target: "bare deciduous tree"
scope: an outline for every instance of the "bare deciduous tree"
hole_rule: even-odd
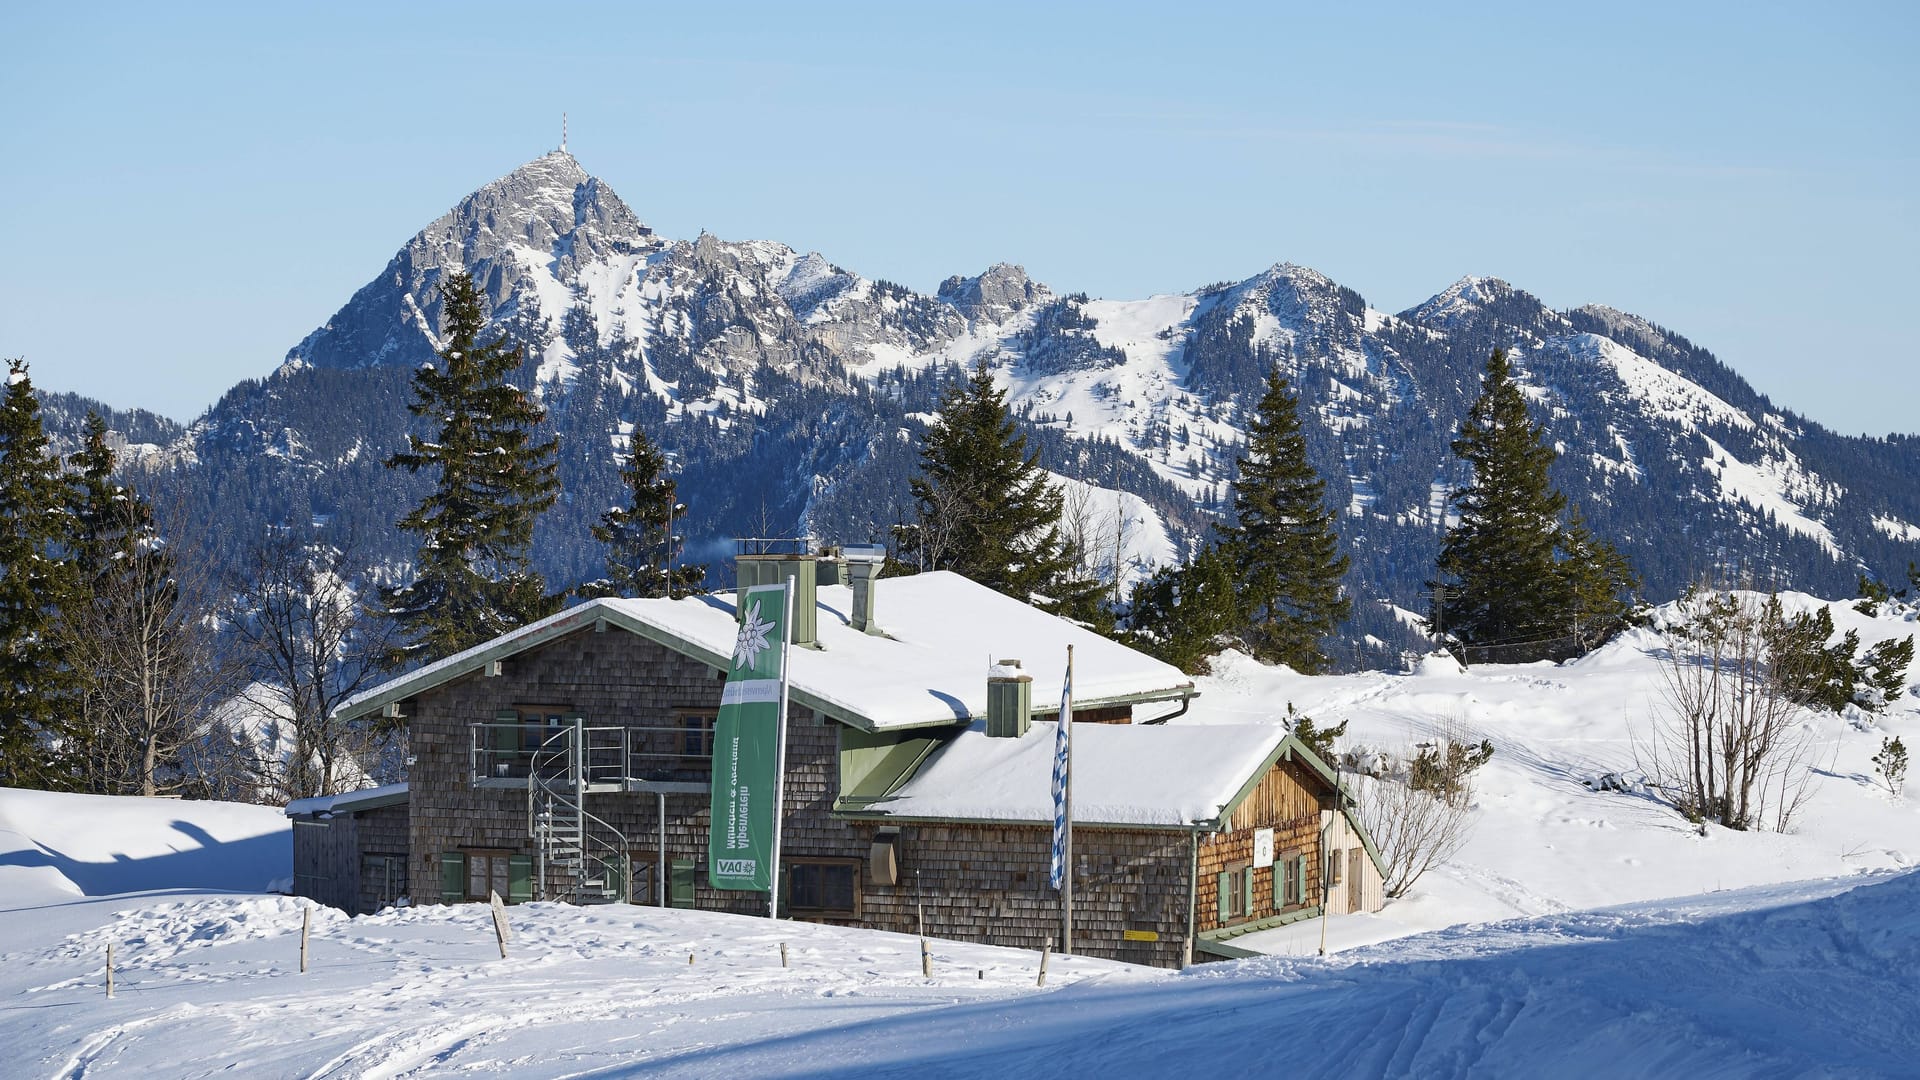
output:
[[[211,593],[205,570],[207,563],[186,545],[170,543],[146,525],[138,499],[119,501],[127,518],[111,572],[92,582],[90,601],[73,615],[63,634],[67,655],[82,683],[77,741],[88,789],[107,793],[147,795],[205,791],[204,767],[211,737],[203,718],[228,684],[228,674],[219,660],[210,619]]]
[[[283,800],[330,794],[362,784],[373,772],[387,735],[364,724],[346,723],[335,714],[339,705],[377,680],[386,670],[385,661],[397,639],[395,623],[365,603],[350,579],[351,553],[331,546],[307,544],[285,532],[266,539],[252,551],[243,575],[234,585],[226,624],[239,662],[251,678],[237,702],[261,724],[243,740],[253,748],[252,768],[264,795]]]
[[[1695,588],[1679,601],[1680,620],[1668,630],[1669,653],[1662,666],[1664,709],[1655,717],[1648,738],[1636,741],[1637,758],[1653,785],[1691,821],[1712,821],[1734,830],[1768,826],[1784,832],[1810,794],[1812,739],[1803,721],[1803,709],[1788,682],[1777,677],[1769,643],[1768,606],[1753,592]]]
[[[1452,859],[1470,836],[1472,827],[1473,770],[1486,760],[1471,743],[1449,735],[1421,746],[1420,751],[1369,752],[1363,755],[1372,768],[1357,780],[1355,811],[1385,865],[1383,879],[1385,894],[1392,899],[1405,895],[1426,872]],[[1443,784],[1416,784],[1415,761],[1475,761],[1452,772]]]

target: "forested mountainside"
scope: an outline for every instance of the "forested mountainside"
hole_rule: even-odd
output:
[[[1898,581],[1920,547],[1920,439],[1842,437],[1771,403],[1708,351],[1642,318],[1596,305],[1558,312],[1501,280],[1466,277],[1414,309],[1388,315],[1314,270],[1283,263],[1246,279],[1143,300],[1102,300],[1056,291],[1007,263],[945,281],[929,296],[773,242],[662,238],[570,155],[556,151],[486,185],[418,233],[324,325],[306,336],[271,375],[239,385],[184,430],[143,412],[108,417],[133,442],[161,445],[143,467],[178,470],[174,513],[203,524],[216,560],[230,562],[270,526],[310,529],[390,569],[413,555],[392,525],[419,497],[425,480],[382,467],[409,427],[410,373],[435,355],[442,276],[465,268],[484,289],[493,327],[527,346],[520,382],[537,389],[560,441],[564,496],[536,536],[537,562],[555,587],[599,576],[601,553],[586,528],[619,499],[618,457],[636,426],[669,452],[680,476],[690,557],[722,562],[735,536],[810,535],[823,542],[875,542],[907,514],[917,438],[946,384],[977,362],[994,369],[1048,469],[1103,490],[1077,500],[1094,561],[1123,577],[1191,550],[1226,503],[1237,453],[1265,371],[1276,363],[1299,390],[1311,453],[1338,508],[1356,605],[1345,662],[1381,660],[1415,639],[1386,603],[1420,612],[1459,467],[1448,446],[1492,349],[1505,346],[1560,458],[1552,475],[1593,526],[1632,559],[1653,599],[1667,599],[1700,575],[1740,576],[1829,596],[1849,595],[1861,571]],[[80,402],[54,394],[49,426],[75,430]]]

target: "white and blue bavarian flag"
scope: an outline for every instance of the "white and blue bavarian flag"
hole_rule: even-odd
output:
[[[1050,878],[1050,887],[1061,890],[1066,872],[1066,849],[1070,827],[1068,802],[1071,761],[1072,664],[1069,658],[1057,728],[1051,787],[1054,809]]]

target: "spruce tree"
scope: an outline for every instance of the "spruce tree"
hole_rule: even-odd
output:
[[[1249,424],[1248,452],[1237,461],[1239,473],[1234,492],[1235,524],[1222,529],[1223,543],[1232,557],[1243,616],[1239,634],[1251,656],[1310,674],[1325,670],[1328,662],[1321,644],[1350,613],[1352,601],[1342,593],[1341,582],[1350,560],[1339,552],[1333,512],[1325,506],[1325,484],[1308,462],[1297,402],[1277,368],[1270,370],[1258,409]]]
[[[74,523],[70,544],[82,595],[63,626],[69,659],[74,663],[77,688],[71,736],[77,778],[86,790],[98,793],[123,792],[130,756],[114,732],[115,658],[101,647],[107,637],[121,637],[124,628],[109,629],[114,598],[136,595],[140,588],[126,579],[136,571],[143,548],[158,545],[150,503],[132,489],[115,481],[116,455],[108,443],[106,422],[92,411],[86,418],[81,449],[68,456],[68,497]],[[167,579],[169,568],[161,567],[160,579]],[[165,560],[164,551],[155,550],[154,557]]]
[[[684,519],[686,507],[677,501],[677,482],[667,471],[668,461],[637,426],[631,437],[631,457],[620,473],[629,493],[628,506],[609,509],[591,530],[593,536],[607,546],[607,578],[582,589],[583,593],[633,597],[681,597],[697,591],[704,581],[705,567],[677,562],[684,538],[674,533],[674,522]]]
[[[1062,536],[1063,497],[1031,453],[983,361],[968,379],[943,393],[936,420],[920,449],[920,474],[909,481],[916,504],[915,521],[899,533],[906,558],[923,570],[949,569],[1005,594],[1102,629],[1111,627],[1111,619],[1100,601],[1101,584],[1080,571],[1077,558]]]
[[[1132,590],[1126,642],[1191,674],[1207,674],[1210,669],[1210,658],[1232,643],[1241,625],[1242,615],[1236,592],[1234,567],[1226,549],[1216,544],[1199,552],[1191,561],[1181,566],[1162,568]]]
[[[1576,515],[1570,524],[1561,523],[1567,499],[1550,484],[1548,471],[1558,454],[1544,442],[1543,428],[1532,421],[1504,350],[1495,350],[1486,365],[1481,394],[1468,411],[1451,449],[1472,468],[1472,482],[1452,495],[1461,520],[1446,534],[1437,564],[1433,612],[1439,629],[1468,645],[1534,646],[1545,656],[1555,651],[1555,642],[1573,643],[1577,651],[1607,638],[1624,624],[1636,583],[1628,562],[1607,542],[1594,536]]]
[[[533,431],[544,419],[544,409],[505,379],[522,363],[522,349],[499,338],[484,345],[478,339],[486,323],[481,298],[469,274],[451,273],[442,284],[445,323],[439,363],[425,365],[415,373],[412,413],[438,424],[432,440],[409,434],[409,449],[392,455],[386,466],[437,473],[437,488],[397,525],[421,538],[414,579],[402,587],[384,590],[385,601],[409,643],[396,651],[396,663],[438,660],[551,613],[557,605],[532,567],[529,555],[535,519],[557,500],[556,441],[533,442]]]
[[[72,536],[60,461],[51,453],[25,360],[9,360],[9,381],[0,400],[0,786],[63,787],[69,783],[68,764],[60,747],[67,731],[74,680],[57,632],[68,610],[78,602],[78,574],[65,549]]]

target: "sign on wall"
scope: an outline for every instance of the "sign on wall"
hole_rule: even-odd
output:
[[[780,686],[786,635],[785,584],[748,587],[739,598],[743,613],[722,702],[716,718],[711,779],[712,809],[709,843],[709,881],[714,888],[766,892],[772,888],[772,850],[778,771]]]
[[[1252,864],[1253,868],[1270,868],[1274,862],[1274,830],[1270,828],[1255,829]]]

